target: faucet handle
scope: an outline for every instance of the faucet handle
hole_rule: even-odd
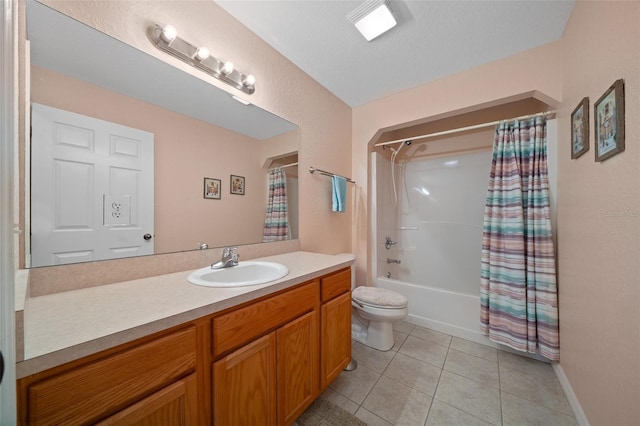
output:
[[[237,249],[237,246],[231,246],[229,247],[225,247],[223,250],[223,256],[232,256]]]

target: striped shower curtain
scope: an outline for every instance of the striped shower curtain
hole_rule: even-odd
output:
[[[532,119],[502,123],[497,127],[493,150],[493,156],[484,217],[481,268],[481,331],[492,340],[521,351],[539,354],[551,360],[559,360],[558,311],[554,247],[551,228],[547,156],[546,121],[543,116]]]
[[[263,234],[263,242],[270,242],[290,239],[288,216],[287,196],[286,185],[286,175],[282,167],[268,171],[268,195],[266,215]]]

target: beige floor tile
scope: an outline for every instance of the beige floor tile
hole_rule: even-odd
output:
[[[562,388],[551,366],[548,364],[533,360],[527,359],[523,361],[515,360],[508,356],[509,362],[503,362],[504,357],[500,356],[499,362],[500,378],[500,389],[503,391],[529,401],[563,413],[568,415],[572,415],[572,411]]]
[[[450,348],[476,356],[485,359],[492,361],[497,361],[497,356],[498,350],[489,346],[456,337],[453,337],[451,343]]]
[[[390,350],[397,352],[400,348],[406,339],[408,335],[408,334],[403,333],[394,330],[393,332],[394,340],[394,345],[392,349]]]
[[[444,364],[444,363],[448,349],[444,346],[409,335],[398,352],[429,363],[441,368]]]
[[[394,331],[397,331],[405,334],[409,334],[411,331],[415,326],[416,325],[403,321],[397,321],[391,324]]]
[[[426,426],[491,426],[492,424],[471,415],[463,411],[437,400],[434,400],[428,415]]]
[[[400,383],[383,376],[376,384],[363,403],[362,407],[396,426],[405,425],[424,425],[431,402],[431,397],[425,394]]]
[[[329,388],[328,388],[318,397],[333,403],[351,414],[355,414],[359,406],[357,404]]]
[[[522,426],[527,425],[550,426],[577,426],[577,423],[573,417],[548,408],[522,399],[504,392],[502,392],[502,402],[503,426]]]
[[[367,367],[379,373],[382,373],[390,362],[392,358],[397,354],[393,351],[380,351],[369,347],[358,342],[354,342],[352,346],[352,358],[356,360],[359,364]]]
[[[500,424],[501,420],[500,397],[498,389],[492,388],[481,384],[477,382],[452,373],[447,371],[443,371],[435,395],[435,399],[455,407],[483,420],[495,424]]]
[[[391,362],[383,374],[385,376],[419,391],[427,394],[431,396],[435,394],[436,387],[441,373],[441,369],[430,364],[400,353],[398,353]]]
[[[446,334],[442,333],[419,326],[415,326],[410,333],[410,335],[425,340],[436,343],[443,346],[449,347],[451,340],[451,336]]]
[[[539,361],[528,357],[523,353],[522,355],[516,354],[502,350],[498,351],[499,359],[499,363],[502,367],[506,367],[520,371],[527,372],[531,374],[548,374],[550,370],[553,376],[554,375],[550,363]]]
[[[393,426],[391,424],[362,407],[358,409],[355,415],[357,418],[365,422],[369,426]]]
[[[453,349],[449,349],[446,360],[444,365],[444,369],[457,374],[476,381],[484,385],[499,389],[499,376],[497,359],[492,361],[481,358]]]
[[[373,387],[381,375],[368,367],[359,365],[355,370],[349,371],[343,371],[330,386],[331,389],[354,402],[360,405]]]

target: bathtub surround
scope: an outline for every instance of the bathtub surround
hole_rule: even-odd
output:
[[[481,331],[492,341],[506,345],[514,349],[531,353],[537,352],[551,360],[559,361],[558,314],[555,257],[552,231],[547,163],[547,129],[545,116],[501,123],[496,130],[491,168],[484,215],[480,298],[481,304]]]
[[[399,201],[395,205],[390,162],[378,153],[372,154],[375,167],[372,182],[376,188],[376,200],[375,209],[377,236],[374,248],[377,254],[375,286],[393,290],[409,298],[409,322],[485,344],[492,344],[479,330],[480,304],[479,270],[481,253],[483,212],[491,161],[491,147],[494,132],[485,130],[469,135],[449,136],[441,142],[430,142],[426,151],[432,153],[440,147],[472,148],[485,147],[481,152],[421,158],[420,146],[415,144],[408,148],[395,169]],[[391,236],[397,243],[386,248],[384,236]],[[400,259],[402,264],[387,264],[386,258]]]

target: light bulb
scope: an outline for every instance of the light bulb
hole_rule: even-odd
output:
[[[196,52],[196,59],[200,61],[202,61],[206,59],[210,56],[210,53],[208,49],[204,47],[199,47]]]
[[[226,63],[225,61],[221,70],[222,74],[227,75],[231,74],[233,72],[234,68],[234,66],[232,62],[227,61]]]
[[[251,73],[244,78],[244,79],[242,83],[244,86],[250,88],[254,86],[256,81],[255,76],[254,77]]]
[[[177,32],[176,28],[171,25],[167,25],[162,29],[161,38],[167,43],[169,43],[175,39],[177,35]]]

